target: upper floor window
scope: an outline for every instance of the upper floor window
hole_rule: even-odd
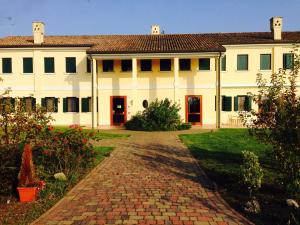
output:
[[[270,70],[271,68],[271,54],[261,54],[260,57],[260,70]]]
[[[248,55],[246,54],[242,54],[244,55],[237,55],[237,70],[248,70]]]
[[[33,58],[29,58],[30,57],[26,58],[23,58],[23,73],[33,73]]]
[[[239,96],[235,96],[234,99],[234,111],[250,111],[252,107],[252,100],[251,96],[243,95]]]
[[[294,63],[294,54],[290,53],[285,53],[287,54],[283,54],[283,69],[291,69],[293,67]]]
[[[187,71],[191,70],[191,59],[179,59],[179,69],[182,71]]]
[[[160,71],[171,71],[171,59],[160,59]]]
[[[132,60],[122,60],[121,63],[121,68],[123,72],[132,71]]]
[[[12,59],[10,58],[2,58],[2,73],[12,73]]]
[[[92,64],[91,63],[92,61],[88,58],[86,58],[86,71],[87,73],[91,73]]]
[[[221,69],[222,71],[226,71],[226,55],[224,55],[221,59]]]
[[[199,61],[199,70],[210,70],[210,58],[200,58]]]
[[[103,69],[102,67],[103,72],[113,72],[114,70],[114,61],[112,60],[103,60],[102,63]]]
[[[152,60],[142,60],[140,61],[141,71],[152,71]]]
[[[79,112],[79,98],[75,97],[68,97],[63,99],[63,112]]]
[[[66,57],[66,73],[76,73],[76,57]]]
[[[47,73],[53,73],[55,72],[55,68],[54,59],[53,57],[45,57],[44,60],[44,72]]]
[[[58,98],[52,97],[46,97],[41,99],[41,103],[42,107],[44,107],[45,108],[47,112],[58,112]]]

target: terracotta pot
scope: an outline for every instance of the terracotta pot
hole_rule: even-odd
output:
[[[20,200],[20,202],[32,202],[36,200],[37,194],[37,187],[20,187],[16,188],[18,189]]]

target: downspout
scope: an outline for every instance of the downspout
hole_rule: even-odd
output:
[[[220,105],[221,97],[221,87],[220,83],[221,81],[220,76],[221,72],[220,64],[221,66],[221,57],[222,53],[220,51],[219,53],[217,67],[216,85],[216,128],[220,128],[221,126],[221,103]]]
[[[92,129],[95,129],[94,125],[95,123],[94,124],[95,117],[93,107],[94,109],[93,105],[95,104],[93,100],[94,100],[94,81],[93,83],[94,77],[94,72],[93,63],[93,59],[90,53],[88,56],[89,60],[90,58],[91,73],[92,73],[91,80],[91,93],[92,91],[91,96],[92,108],[91,112],[92,110]]]

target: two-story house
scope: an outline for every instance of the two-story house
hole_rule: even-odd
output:
[[[247,92],[257,92],[256,77],[257,72],[269,75],[281,68],[290,69],[294,57],[290,52],[296,44],[300,42],[300,32],[282,32],[282,17],[273,17],[270,21],[270,32],[229,33],[161,34],[159,26],[153,25],[150,35],[105,35],[83,36],[45,36],[44,32],[45,26],[41,21],[32,23],[33,36],[12,36],[0,38],[0,76],[4,79],[0,84],[0,90],[11,89],[10,98],[23,97],[27,109],[31,110],[35,104],[40,104],[47,108],[54,118],[57,125],[80,124],[94,127],[112,125],[121,125],[133,115],[142,110],[153,100],[168,98],[180,104],[181,108],[180,114],[183,121],[190,122],[196,125],[213,125],[219,127],[223,125],[239,125],[234,123],[238,111],[243,111],[258,108],[250,102]],[[300,84],[299,79],[297,89]]]

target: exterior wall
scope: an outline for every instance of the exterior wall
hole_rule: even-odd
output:
[[[0,85],[0,91],[12,87],[11,97],[25,97],[32,94],[36,98],[36,102],[40,104],[43,97],[58,97],[60,101],[58,107],[58,113],[51,114],[56,121],[52,124],[64,125],[77,123],[90,126],[92,121],[92,113],[63,113],[63,97],[78,97],[81,112],[81,98],[91,96],[91,88],[92,78],[91,73],[86,73],[86,49],[82,48],[71,49],[65,48],[56,49],[0,49],[0,75],[4,80]],[[115,60],[114,72],[102,72],[102,61],[98,60],[97,80],[98,84],[98,115],[97,120],[99,125],[110,125],[110,96],[127,96],[127,120],[138,111],[143,110],[142,102],[147,99],[149,103],[156,99],[168,98],[179,103],[181,107],[180,115],[185,122],[185,95],[202,95],[202,101],[203,125],[214,125],[216,120],[215,103],[216,88],[215,84],[216,78],[215,58],[211,57],[211,67],[209,71],[198,70],[198,57],[192,57],[191,71],[179,71],[178,86],[174,85],[174,56],[172,62],[172,71],[166,72],[159,71],[159,56],[149,56],[153,61],[151,72],[140,72],[140,59],[137,60],[137,79],[135,84],[132,72],[121,72],[121,59]],[[237,115],[233,106],[233,97],[257,91],[256,84],[256,73],[262,72],[266,77],[282,66],[282,53],[289,53],[292,45],[278,45],[274,46],[268,45],[226,46],[226,71],[221,71],[221,95],[232,96],[232,112],[221,112],[221,124],[226,125],[230,124],[230,118]],[[260,71],[260,54],[272,53],[273,70],[267,71]],[[22,57],[34,57],[34,74],[22,74]],[[65,57],[76,57],[77,69],[77,74],[65,74]],[[249,71],[237,71],[237,54],[248,54]],[[44,57],[55,57],[55,74],[44,74]],[[1,74],[2,62],[2,57],[11,57],[13,74]],[[187,58],[183,55],[178,58]],[[253,105],[254,109],[258,107]]]

